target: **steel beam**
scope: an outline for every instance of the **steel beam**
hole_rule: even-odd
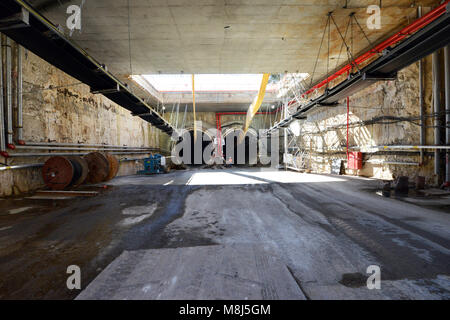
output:
[[[0,21],[16,15],[25,10],[29,13],[29,27],[25,28],[9,28],[2,32],[21,45],[56,67],[99,92],[103,92],[103,95],[114,102],[135,114],[151,113],[151,115],[140,116],[142,119],[152,124],[170,136],[174,132],[174,128],[166,121],[150,106],[140,98],[130,91],[128,87],[107,70],[105,66],[98,62],[85,51],[70,40],[51,22],[34,9],[28,2],[21,0],[2,0],[0,3]],[[113,88],[119,88],[119,90],[109,90]]]
[[[393,79],[397,72],[415,62],[444,47],[450,43],[450,4],[447,4],[445,13],[441,15],[422,29],[418,31],[402,42],[395,47],[385,51],[383,56],[382,56],[358,72],[350,75],[347,79],[343,81],[320,96],[306,104],[299,107],[296,113],[290,117],[283,120],[277,125],[274,126],[267,131],[269,134],[275,130],[289,123],[294,119],[298,119],[304,117],[308,111],[324,103],[328,104],[337,102],[363,89],[380,80]]]

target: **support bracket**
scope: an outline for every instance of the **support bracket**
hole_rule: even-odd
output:
[[[131,115],[135,117],[138,116],[153,116],[154,114],[153,112],[149,112],[147,113],[138,114],[132,113]]]
[[[386,81],[392,81],[397,79],[397,73],[389,75],[387,74],[376,74],[364,73],[362,77],[364,81],[365,80]]]
[[[94,94],[108,94],[117,93],[122,91],[120,86],[121,85],[117,84],[116,88],[102,89],[92,89],[91,87],[91,93]]]
[[[11,16],[1,19],[0,20],[0,31],[4,31],[6,30],[22,28],[30,26],[29,21],[29,12],[24,8],[22,8],[20,12]]]

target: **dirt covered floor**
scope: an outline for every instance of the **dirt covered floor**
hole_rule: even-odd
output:
[[[81,268],[83,289],[122,252],[146,249],[174,248],[218,245],[256,247],[268,255],[275,256],[288,267],[306,299],[450,299],[450,213],[441,198],[436,206],[429,202],[380,197],[376,193],[382,183],[376,180],[338,176],[306,174],[262,169],[226,169],[222,170],[192,170],[173,172],[165,175],[120,177],[114,180],[95,197],[60,200],[35,200],[24,197],[0,200],[0,299],[71,299],[76,297],[81,291],[69,291],[66,286],[68,265],[77,265]],[[367,268],[371,265],[381,266],[381,290],[368,290],[366,286]]]

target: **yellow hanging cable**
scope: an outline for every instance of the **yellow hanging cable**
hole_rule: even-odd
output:
[[[196,115],[196,109],[195,92],[195,76],[196,75],[192,74],[192,85],[193,103],[193,112],[194,130],[194,142],[196,142],[197,138],[197,132]]]
[[[256,114],[260,108],[264,99],[265,94],[269,79],[270,75],[271,74],[264,74],[262,80],[259,92],[257,96],[252,103],[249,108],[247,114],[243,132],[244,136],[245,136],[249,128],[253,118]]]

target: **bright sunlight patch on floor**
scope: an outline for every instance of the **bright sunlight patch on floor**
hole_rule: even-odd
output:
[[[341,182],[346,180],[335,177],[319,175],[298,173],[290,171],[265,171],[257,172],[238,170],[231,170],[233,171],[219,172],[197,172],[193,174],[187,185],[231,185],[254,184],[281,183],[304,183],[327,182]]]

